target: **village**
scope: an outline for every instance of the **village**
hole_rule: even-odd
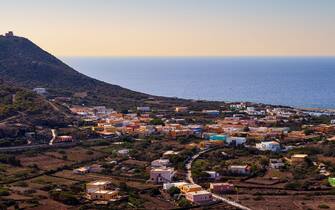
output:
[[[82,139],[63,128],[55,128],[52,132],[52,138],[47,144],[62,147],[54,147],[40,151],[43,155],[21,155],[16,158],[22,165],[30,170],[25,176],[25,181],[31,176],[29,183],[20,184],[18,177],[2,181],[8,184],[8,198],[21,197],[21,205],[42,205],[57,201],[66,206],[85,206],[89,209],[105,206],[121,208],[156,208],[160,209],[189,208],[262,209],[265,204],[274,206],[279,209],[283,206],[317,209],[323,206],[335,208],[334,190],[335,184],[334,150],[335,146],[335,121],[332,113],[304,110],[287,107],[279,107],[247,103],[227,103],[219,109],[193,110],[186,106],[177,106],[169,110],[158,110],[147,106],[137,107],[132,110],[117,111],[103,106],[88,107],[84,106],[71,106],[69,110],[80,119],[79,133],[85,133],[86,140]],[[35,194],[53,199],[55,201],[33,201],[39,204],[29,202],[28,196],[23,193],[27,189],[33,190]],[[321,200],[322,204],[315,205],[315,199]],[[145,201],[158,204],[149,206]]]

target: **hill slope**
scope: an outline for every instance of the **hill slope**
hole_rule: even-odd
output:
[[[192,107],[196,110],[200,110],[205,108],[218,109],[224,102],[202,101],[194,101],[175,98],[154,96],[137,92],[115,85],[110,84],[91,78],[76,71],[52,55],[42,49],[27,39],[22,37],[12,36],[0,36],[0,79],[4,80],[25,88],[30,89],[37,87],[46,87],[49,94],[47,98],[53,98],[57,96],[66,96],[71,97],[71,105],[80,105],[84,104],[89,106],[96,105],[103,105],[120,110],[131,109],[137,106],[147,105],[153,107],[164,109],[168,109],[172,107],[182,105]]]
[[[73,117],[67,113],[67,110],[62,110],[62,107],[58,107],[45,99],[45,98],[40,96],[29,90],[24,89],[16,87],[11,84],[10,85],[0,80],[0,138],[7,137],[12,137],[19,136],[23,135],[25,131],[30,130],[36,126],[48,128],[49,127],[62,127],[67,125],[73,122]]]
[[[25,38],[14,36],[0,36],[0,77],[6,81],[12,82],[19,85],[30,89],[36,87],[44,87],[50,89],[52,94],[59,95],[65,95],[70,96],[77,95],[81,95],[80,100],[76,101],[79,103],[95,104],[96,100],[100,102],[96,104],[131,104],[138,104],[139,99],[144,99],[148,97],[148,95],[129,90],[116,85],[112,85],[86,76],[76,71],[36,45],[27,39]]]

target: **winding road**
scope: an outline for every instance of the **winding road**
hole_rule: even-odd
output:
[[[189,161],[185,166],[187,170],[187,179],[190,183],[195,184],[196,184],[193,179],[192,177],[192,173],[191,169],[193,161],[200,157],[201,155],[217,148],[212,148],[210,149],[206,149],[201,151],[193,156],[192,157]],[[231,200],[229,200],[225,198],[224,197],[217,194],[212,193],[212,196],[217,199],[222,201],[230,205],[243,210],[251,210],[251,209],[236,202]]]

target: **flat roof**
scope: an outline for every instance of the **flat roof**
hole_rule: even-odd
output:
[[[294,157],[301,157],[301,158],[309,156],[306,154],[295,154],[291,156]]]
[[[100,194],[114,194],[119,192],[115,190],[96,190],[98,191],[94,191],[93,193]]]
[[[183,186],[190,188],[201,187],[200,185],[196,184],[187,184]]]
[[[151,171],[158,171],[156,172],[163,171],[174,171],[174,169],[172,168],[152,168]]]
[[[94,182],[90,182],[87,184],[92,185],[102,185],[112,183],[109,181],[92,181]]]
[[[201,195],[200,194],[202,195],[207,194],[212,194],[212,193],[205,190],[199,190],[201,191],[189,192],[185,194],[197,195]]]

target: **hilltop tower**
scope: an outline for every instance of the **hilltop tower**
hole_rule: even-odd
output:
[[[13,37],[14,35],[13,31],[7,31],[9,32],[5,33],[5,36],[8,37]]]

